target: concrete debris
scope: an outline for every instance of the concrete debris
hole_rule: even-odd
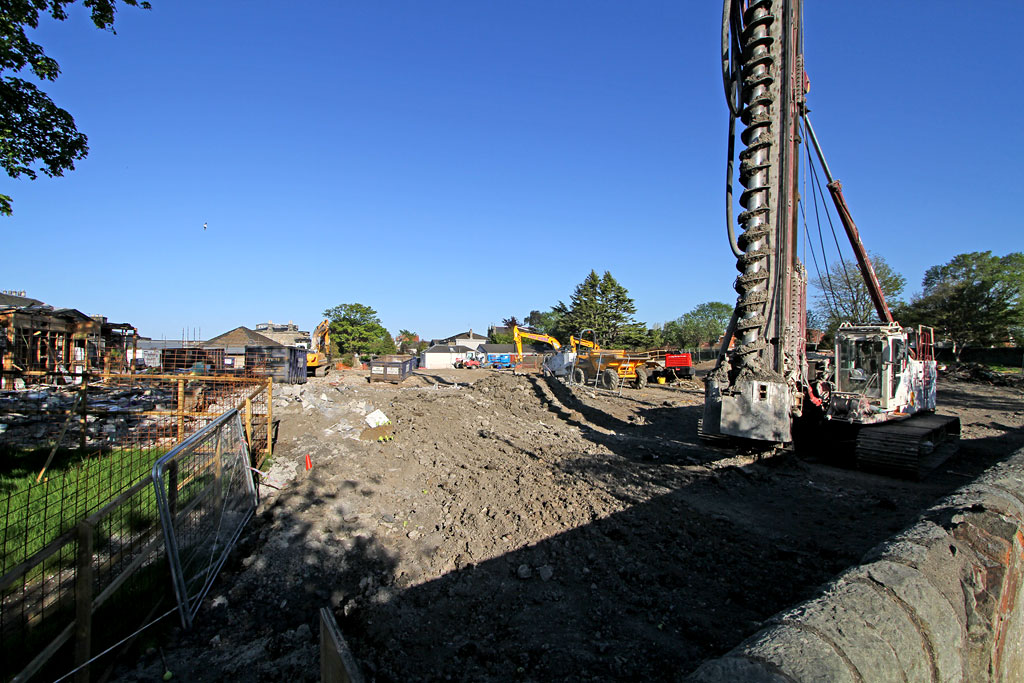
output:
[[[50,387],[27,391],[0,391],[0,441],[11,446],[35,447],[58,438],[66,421],[68,422],[63,443],[69,446],[80,444],[82,432],[81,408],[78,388]],[[119,441],[130,432],[150,430],[158,426],[161,418],[144,413],[161,410],[172,411],[175,407],[175,397],[172,391],[149,388],[112,388],[89,386],[85,425],[85,445]]]
[[[390,421],[384,413],[378,409],[366,416],[365,421],[371,428],[375,427],[379,427],[390,423]]]

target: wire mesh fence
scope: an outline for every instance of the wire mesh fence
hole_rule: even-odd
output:
[[[245,523],[255,510],[257,495],[251,474],[243,424],[238,411],[231,411],[157,461],[152,472],[183,626],[189,627],[212,581]]]
[[[271,451],[272,387],[269,379],[146,375],[72,376],[61,373],[22,374],[24,389],[0,392],[0,674],[7,675],[52,656],[60,643],[68,641],[75,618],[75,598],[87,583],[96,602],[89,610],[121,604],[138,604],[137,596],[163,595],[167,588],[165,559],[152,472],[154,464],[180,443],[232,410],[247,447],[249,462],[257,467]]]

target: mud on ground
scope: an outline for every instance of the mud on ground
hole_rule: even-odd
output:
[[[703,391],[698,382],[612,394],[493,371],[421,371],[401,385],[369,384],[360,373],[335,374],[301,387],[276,388],[275,414],[281,420],[271,475],[259,511],[209,595],[193,632],[174,634],[162,652],[177,680],[318,680],[317,609],[330,605],[368,680],[538,680],[677,679],[754,632],[762,620],[802,599],[884,539],[914,520],[919,511],[1024,444],[1022,388],[948,378],[940,384],[940,412],[960,414],[964,436],[960,453],[923,482],[900,481],[832,466],[828,443],[808,455],[759,458],[706,448],[695,438]],[[395,440],[384,443],[359,440],[365,414],[380,408],[394,423]],[[163,671],[159,656],[152,653],[118,675],[121,680],[155,680]]]

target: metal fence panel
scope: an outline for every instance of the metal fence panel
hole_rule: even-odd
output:
[[[153,480],[183,627],[189,628],[212,582],[245,524],[255,511],[257,496],[250,468],[250,457],[240,412],[232,410],[214,421],[203,430],[176,447],[153,466]]]
[[[21,668],[28,676],[52,659],[62,644],[74,638],[77,662],[83,616],[89,604],[98,617],[96,633],[92,635],[93,652],[118,638],[118,627],[127,632],[164,598],[167,572],[157,495],[151,478],[154,464],[178,444],[230,413],[234,423],[222,436],[221,453],[239,449],[239,434],[248,434],[251,449],[244,451],[256,467],[271,452],[272,390],[267,380],[184,376],[116,375],[65,378],[62,374],[25,373],[25,389],[0,392],[0,594],[0,679]],[[175,489],[179,501],[199,485],[179,479],[182,490]],[[249,471],[233,467],[222,472],[222,484]]]

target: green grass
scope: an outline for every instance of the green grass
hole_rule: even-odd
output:
[[[0,450],[0,527],[0,574],[33,554],[149,474],[153,464],[167,450],[155,448],[141,450],[115,449],[86,456],[74,449],[59,449],[42,482],[34,481],[49,454],[48,447],[28,450]],[[138,493],[126,514],[105,519],[96,531],[94,546],[100,549],[115,535],[140,531],[156,521],[157,513],[153,491]],[[50,569],[74,560],[62,551],[45,564]]]
[[[995,372],[1006,373],[1012,373],[1021,374],[1022,372],[1021,367],[1014,367],[994,364],[990,364],[986,366],[991,370]]]

